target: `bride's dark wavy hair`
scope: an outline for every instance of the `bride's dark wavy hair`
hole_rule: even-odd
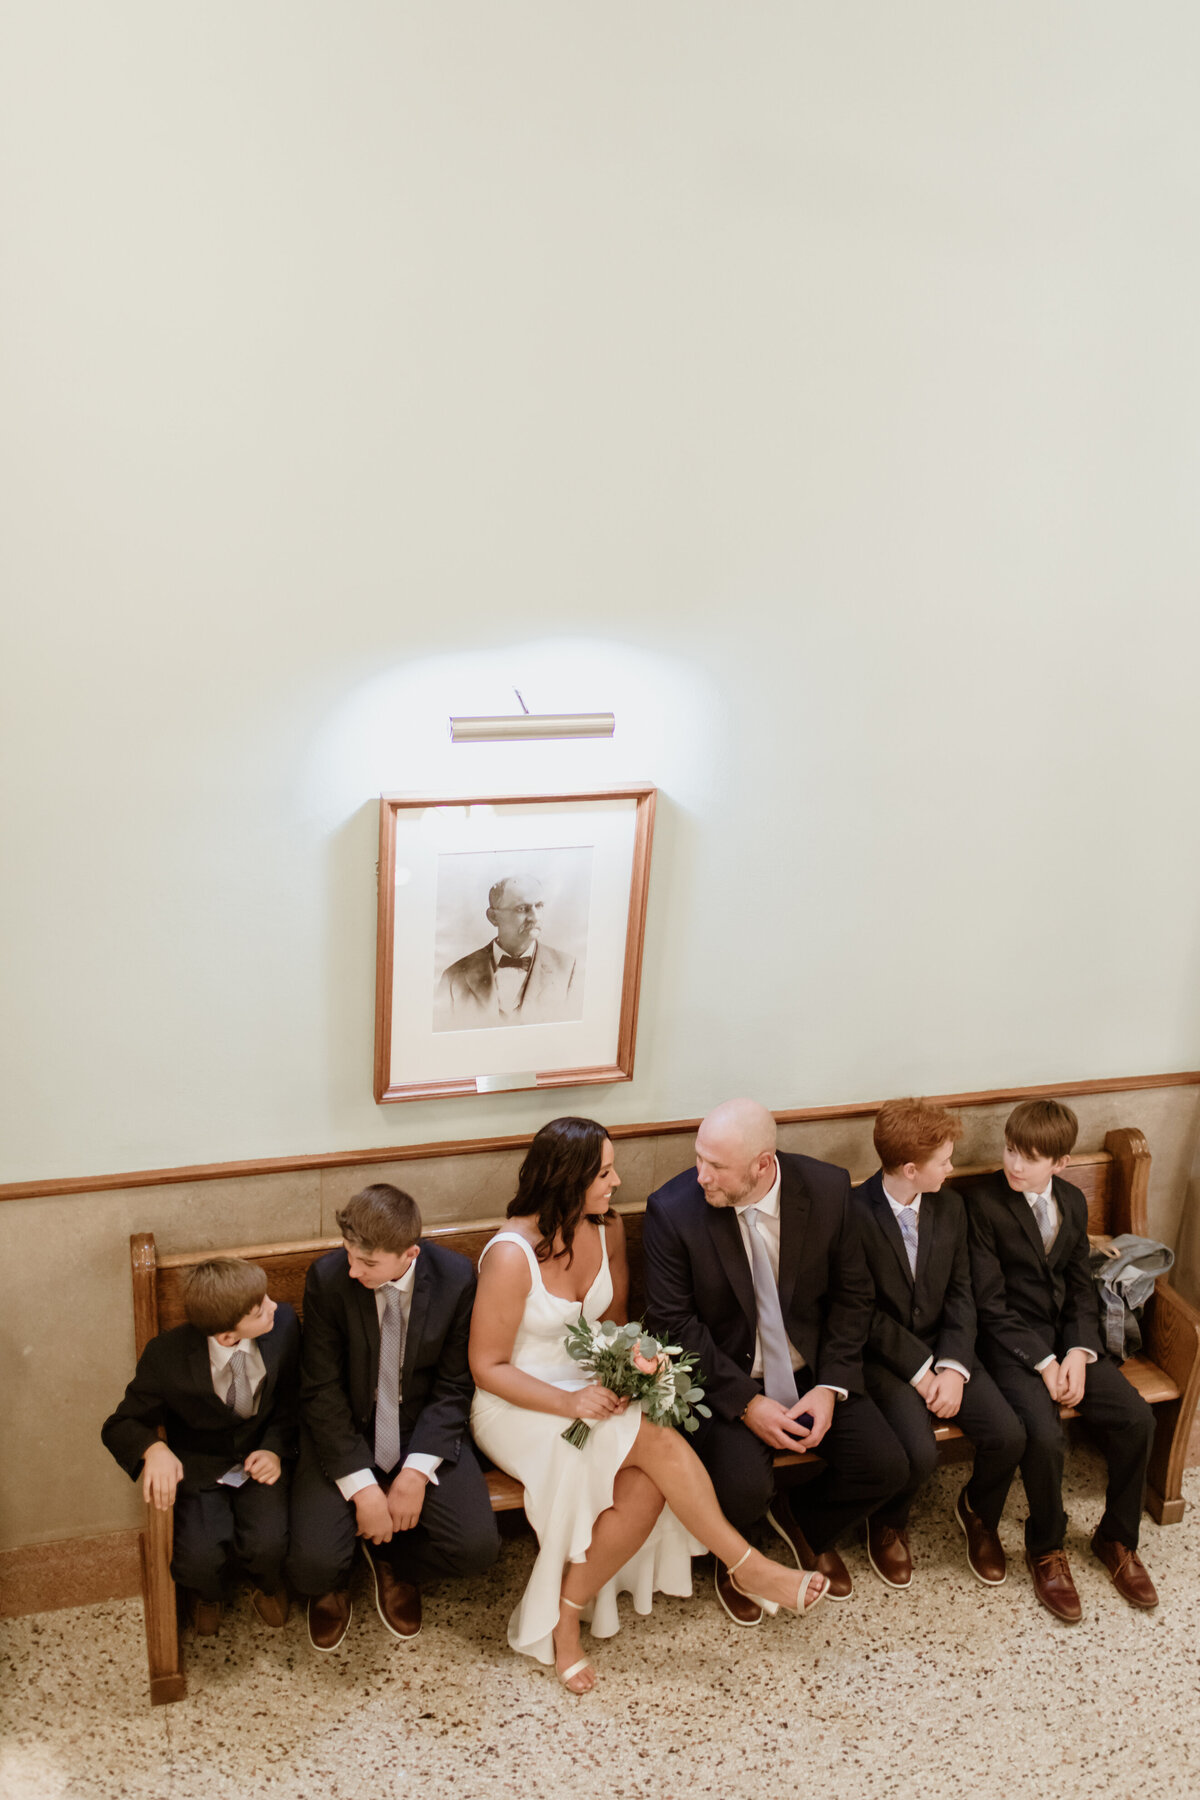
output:
[[[601,1124],[589,1119],[567,1116],[548,1121],[536,1134],[519,1172],[517,1193],[507,1208],[507,1217],[534,1217],[541,1236],[534,1252],[540,1262],[552,1256],[555,1235],[560,1233],[569,1267],[574,1236],[583,1214],[584,1193],[602,1168],[604,1144],[609,1134]],[[606,1221],[600,1216],[592,1221],[603,1229]]]

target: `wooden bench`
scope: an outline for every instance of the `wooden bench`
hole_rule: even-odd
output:
[[[1182,1477],[1192,1422],[1200,1392],[1200,1317],[1162,1277],[1143,1319],[1144,1353],[1125,1362],[1124,1371],[1135,1387],[1156,1408],[1157,1432],[1148,1475],[1147,1506],[1159,1524],[1177,1523],[1183,1516]],[[301,1314],[306,1271],[314,1259],[340,1243],[340,1238],[242,1246],[158,1256],[152,1233],[130,1237],[136,1345],[139,1357],[151,1336],[184,1322],[181,1279],[188,1268],[215,1255],[239,1255],[264,1267],[273,1299],[286,1300]],[[1150,1156],[1143,1135],[1133,1128],[1108,1132],[1104,1151],[1073,1157],[1069,1177],[1087,1195],[1090,1233],[1097,1238],[1129,1232],[1145,1235]],[[172,1515],[148,1506],[140,1543],[142,1583],[152,1703],[174,1702],[185,1694],[177,1594],[171,1577]],[[630,1317],[640,1316],[644,1301],[641,1274],[642,1203],[621,1205],[629,1244],[631,1274]],[[474,1261],[501,1221],[492,1220],[465,1227],[433,1227],[424,1235],[468,1256]],[[524,1489],[511,1477],[493,1468],[485,1476],[495,1511],[521,1508]],[[934,1433],[950,1458],[963,1434],[956,1425],[940,1422]],[[780,1468],[813,1461],[813,1454],[781,1453],[775,1461]],[[982,1167],[956,1171],[956,1183],[989,1171]]]

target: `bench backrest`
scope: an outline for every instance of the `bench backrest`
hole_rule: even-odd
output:
[[[316,1258],[340,1244],[339,1237],[284,1243],[247,1245],[158,1256],[152,1233],[131,1236],[136,1346],[139,1357],[151,1336],[184,1322],[181,1281],[188,1268],[217,1255],[237,1255],[262,1266],[272,1298],[289,1302],[300,1315],[307,1269]],[[1066,1177],[1083,1191],[1088,1201],[1089,1234],[1095,1236],[1134,1232],[1145,1235],[1150,1155],[1141,1132],[1127,1128],[1108,1133],[1103,1151],[1075,1156]],[[505,1221],[496,1218],[467,1226],[431,1227],[424,1236],[461,1253],[477,1263],[484,1244]],[[643,1305],[641,1242],[644,1202],[618,1205],[626,1226],[631,1276],[630,1317],[640,1317]],[[997,1167],[993,1164],[956,1170],[954,1184],[969,1185],[970,1179]]]

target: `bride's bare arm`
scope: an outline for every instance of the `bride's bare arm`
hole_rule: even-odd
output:
[[[612,1301],[602,1316],[619,1324],[627,1323],[628,1317],[629,1276],[626,1235],[622,1217],[614,1211],[607,1214],[607,1223],[601,1228],[606,1231],[609,1268],[613,1291]]]
[[[575,1391],[563,1390],[515,1367],[510,1359],[532,1280],[527,1260],[515,1244],[496,1243],[480,1264],[469,1342],[470,1369],[477,1387],[517,1406],[568,1418],[599,1419],[624,1406],[615,1395],[595,1384]]]

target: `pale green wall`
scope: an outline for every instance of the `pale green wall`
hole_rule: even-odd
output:
[[[0,48],[2,199],[0,550],[10,639],[0,661],[4,767],[4,1179],[12,1180],[524,1130],[568,1102],[616,1122],[692,1115],[733,1089],[782,1105],[1192,1067],[1200,1061],[1196,692],[1200,445],[1200,17],[1190,0],[1118,5],[519,4],[40,4],[9,10]],[[473,782],[544,786],[561,778],[653,778],[663,787],[636,1081],[610,1091],[375,1108],[371,1098],[375,793]],[[576,697],[618,712],[617,739],[560,753],[448,749],[445,713],[506,706],[510,681],[550,708]]]

